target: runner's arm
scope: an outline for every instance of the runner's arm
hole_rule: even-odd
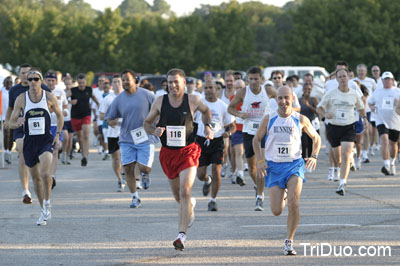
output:
[[[165,127],[155,127],[154,124],[157,118],[160,114],[162,101],[163,97],[158,97],[154,102],[151,107],[150,111],[148,115],[144,121],[144,128],[147,133],[153,135],[160,137],[163,133],[165,131]]]
[[[20,127],[24,124],[25,118],[23,117],[19,117],[19,115],[20,111],[24,112],[25,100],[25,94],[22,94],[17,97],[17,98],[14,105],[14,108],[11,113],[10,116],[8,123],[9,128],[11,129],[15,129]],[[10,106],[8,110],[12,109],[10,108]]]
[[[261,145],[261,141],[263,140],[265,135],[267,134],[269,119],[269,115],[266,115],[262,120],[256,134],[253,139],[253,147],[256,158],[256,162],[257,178],[264,178],[265,175],[267,175],[266,169],[268,166],[266,162],[265,157],[262,153]]]
[[[310,121],[306,116],[302,115],[301,114],[300,120],[302,127],[302,128],[307,135],[312,139],[313,143],[311,157],[307,158],[305,158],[306,164],[306,168],[312,170],[314,170],[316,166],[319,152],[321,144],[321,139],[319,135],[312,125]]]
[[[230,114],[240,118],[244,119],[248,118],[248,115],[235,109],[241,103],[242,103],[246,92],[246,88],[243,88],[238,91],[230,103],[228,107],[228,111]]]

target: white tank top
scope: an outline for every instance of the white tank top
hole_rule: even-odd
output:
[[[279,116],[277,112],[272,112],[270,116],[266,138],[265,149],[265,157],[267,161],[280,162],[291,162],[300,158],[302,154],[301,141],[300,114],[294,111],[293,110],[291,115],[285,118]]]
[[[251,135],[255,135],[263,117],[270,112],[269,99],[265,90],[261,88],[261,90],[256,96],[252,91],[248,85],[246,88],[246,94],[244,98],[242,108],[241,106],[242,112],[250,114],[248,118],[243,121],[243,132],[247,133]]]
[[[45,109],[48,113],[50,116],[50,112],[48,106],[46,94],[46,91],[43,90],[43,92],[42,99],[37,103],[32,102],[29,97],[29,91],[26,91],[26,99],[24,111],[24,115],[26,118],[26,113],[30,111],[30,110],[39,109]]]

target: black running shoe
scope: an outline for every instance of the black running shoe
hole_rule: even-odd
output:
[[[217,203],[213,201],[210,201],[208,204],[208,211],[215,211],[219,210],[217,208]]]
[[[83,167],[87,165],[87,160],[84,156],[81,161],[81,166],[83,166]]]
[[[53,191],[54,187],[56,187],[56,181],[55,177],[52,177],[52,188],[51,188]]]
[[[381,169],[381,172],[386,175],[390,175],[390,173],[386,167],[384,165]]]
[[[243,178],[239,176],[236,177],[236,183],[241,186],[247,185],[246,184]]]

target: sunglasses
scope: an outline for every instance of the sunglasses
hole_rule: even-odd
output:
[[[278,79],[282,79],[282,77],[273,77],[274,80]]]
[[[33,82],[33,80],[37,82],[38,81],[41,79],[37,77],[33,78],[28,78],[27,80],[31,82],[32,80]]]

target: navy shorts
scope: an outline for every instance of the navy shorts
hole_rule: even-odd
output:
[[[364,132],[364,128],[363,123],[361,118],[361,116],[357,122],[356,122],[355,126],[356,130],[356,134],[358,135],[363,133]]]
[[[231,146],[237,145],[239,144],[243,144],[243,135],[242,131],[236,131],[231,137]]]
[[[64,121],[64,123],[63,130],[67,130],[69,134],[70,133],[74,133],[74,131],[72,127],[71,121]]]
[[[23,127],[19,127],[21,128],[14,129],[13,134],[13,139],[14,141],[21,138],[24,138],[24,134]]]
[[[335,148],[341,145],[341,142],[354,142],[356,139],[356,123],[354,123],[349,125],[343,126],[328,124],[326,127],[327,134],[327,138],[332,148]]]
[[[53,138],[49,137],[50,138],[40,138],[34,139],[30,138],[28,141],[25,137],[23,147],[23,154],[25,162],[26,165],[30,168],[34,167],[36,164],[40,162],[39,160],[39,156],[45,152],[48,152],[53,153],[53,145],[52,147]]]

